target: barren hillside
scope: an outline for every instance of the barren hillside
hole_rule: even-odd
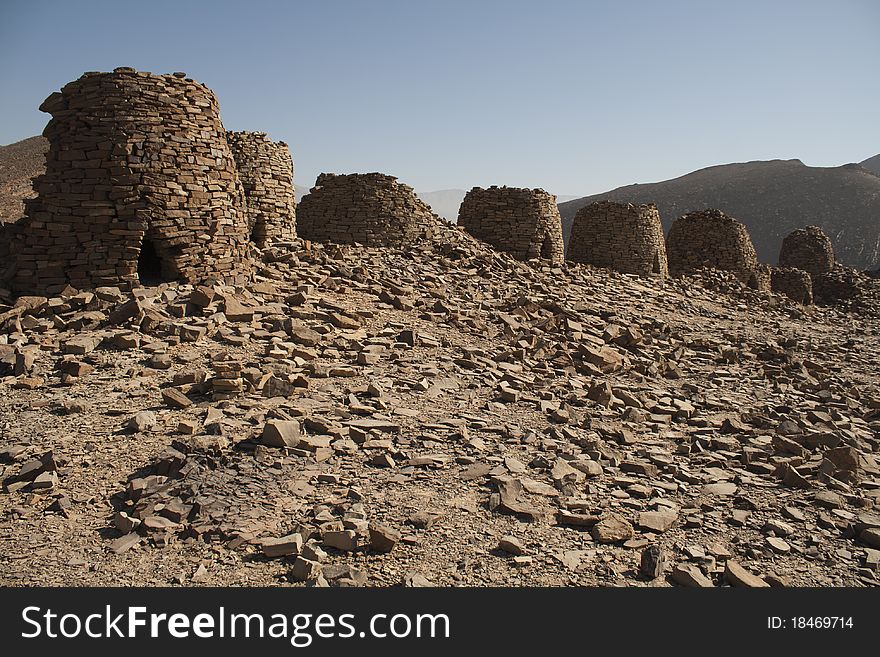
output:
[[[21,217],[24,210],[23,200],[34,197],[31,180],[45,170],[45,155],[48,149],[48,141],[42,137],[33,137],[5,146],[0,146],[0,221],[4,222],[13,221]]]

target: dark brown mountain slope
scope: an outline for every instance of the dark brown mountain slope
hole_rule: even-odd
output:
[[[794,229],[812,224],[821,226],[833,241],[839,261],[860,269],[875,268],[880,260],[880,178],[856,163],[833,168],[808,167],[798,160],[772,160],[714,166],[663,182],[625,186],[608,192],[560,204],[566,240],[575,214],[581,206],[604,199],[640,203],[653,202],[657,204],[666,231],[677,217],[689,211],[716,207],[746,224],[750,231],[759,257],[763,262],[776,263],[782,238]]]
[[[880,176],[880,154],[860,162],[860,165],[867,170]]]
[[[48,142],[44,137],[36,136],[5,146],[0,146],[0,222],[15,221],[23,215],[25,199],[34,197],[31,180],[45,170],[45,155],[48,149]]]

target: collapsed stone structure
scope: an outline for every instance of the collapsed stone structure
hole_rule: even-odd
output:
[[[295,197],[293,164],[287,144],[283,142],[274,142],[263,132],[238,132],[228,131],[227,138],[246,197],[247,212],[251,241],[261,247],[274,240],[288,240],[296,237],[295,216]]]
[[[795,301],[806,305],[813,303],[813,288],[812,279],[808,272],[792,267],[775,267],[771,269],[771,287],[772,291],[783,294]]]
[[[45,173],[34,181],[37,197],[26,204],[26,216],[7,232],[11,257],[3,276],[15,292],[55,294],[69,285],[79,289],[174,280],[242,282],[247,278],[247,230],[243,192],[220,118],[217,99],[209,89],[180,73],[157,75],[119,67],[111,73],[90,72],[48,97],[39,109],[53,115],[43,133],[50,141]]]
[[[666,238],[666,247],[670,273],[677,276],[702,268],[712,268],[730,271],[743,283],[758,289],[759,282],[756,273],[758,262],[754,246],[746,228],[743,224],[717,209],[690,212],[674,221]]]
[[[832,242],[819,226],[812,225],[794,231],[785,237],[780,248],[779,260],[780,266],[796,267],[811,279],[810,285],[813,298],[819,303],[834,304],[851,301],[861,296],[865,291],[866,275],[836,262]]]
[[[869,280],[869,276],[852,268],[837,264],[831,271],[812,277],[814,296],[817,301],[832,304],[837,302],[848,301],[859,297],[864,293]]]
[[[814,277],[831,272],[835,265],[835,257],[831,241],[819,226],[812,225],[794,231],[784,238],[780,249],[779,262],[779,267],[794,267],[807,272]]]
[[[772,290],[772,271],[770,266],[763,263],[759,263],[756,268],[751,287],[759,291],[766,291],[768,292]]]
[[[543,258],[556,262],[562,262],[564,258],[564,247],[561,220],[555,196],[541,189],[533,189],[491,186],[487,189],[475,187],[467,193],[459,209],[458,222],[469,234],[520,260]]]
[[[659,212],[654,204],[640,205],[610,201],[600,201],[584,207],[578,211],[573,221],[566,259],[642,276],[657,275],[665,278],[668,274],[667,254]]]
[[[369,246],[402,246],[433,235],[435,226],[441,221],[426,204],[416,197],[412,188],[399,182],[392,176],[375,172],[363,174],[341,174],[321,173],[309,193],[301,199],[297,214],[297,231],[301,238],[320,242],[357,243]]]

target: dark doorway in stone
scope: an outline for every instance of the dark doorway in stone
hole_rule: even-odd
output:
[[[254,223],[250,233],[250,242],[261,248],[264,246],[265,240],[265,224],[263,219],[257,219]]]
[[[541,249],[541,257],[545,259],[553,259],[553,247],[552,240],[548,237],[542,242]]]
[[[655,252],[653,261],[652,272],[658,275],[662,273],[660,264],[659,253]]]
[[[751,289],[755,289],[755,290],[759,289],[759,282],[757,276],[753,273],[747,281],[747,287]]]
[[[165,282],[170,282],[174,278],[169,278],[163,268],[163,261],[159,254],[153,241],[145,237],[141,246],[138,262],[138,277],[141,285],[148,286],[153,286]]]

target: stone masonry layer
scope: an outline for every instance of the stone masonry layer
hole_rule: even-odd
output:
[[[814,277],[831,272],[835,264],[835,257],[831,241],[819,226],[812,225],[794,231],[784,238],[781,247],[779,257],[779,266],[784,267],[794,267],[807,272]]]
[[[688,213],[674,221],[666,238],[667,255],[670,273],[676,276],[702,268],[713,268],[733,272],[742,283],[757,287],[755,273],[758,265],[756,253],[751,239],[745,226],[716,208]]]
[[[17,226],[11,247],[15,261],[10,272],[13,290],[22,293],[56,293],[68,285],[81,289],[112,285],[139,285],[139,259],[143,247],[151,275],[167,280],[244,282],[247,274],[247,225],[244,213],[244,197],[213,92],[182,74],[156,75],[120,67],[111,73],[88,73],[47,98],[40,109],[53,115],[43,133],[50,143],[45,173],[33,183],[38,196],[27,203],[26,216]]]
[[[297,230],[301,238],[320,242],[357,243],[369,246],[402,246],[432,236],[440,220],[425,203],[418,199],[411,188],[389,175],[374,172],[363,174],[341,174],[321,173],[309,193],[301,199],[297,213]]]
[[[665,278],[668,274],[666,247],[659,212],[654,204],[638,205],[609,201],[600,201],[581,208],[574,218],[567,253],[568,260],[609,268],[620,272],[645,276],[656,275]]]
[[[458,222],[469,234],[520,260],[543,258],[560,263],[564,258],[564,249],[561,220],[555,196],[541,189],[531,189],[493,186],[486,189],[475,187],[467,193],[459,209]]]
[[[230,132],[227,135],[247,201],[247,212],[251,241],[261,248],[275,240],[289,240],[296,237],[295,212],[294,169],[288,146],[285,142],[274,142],[263,132]]]

